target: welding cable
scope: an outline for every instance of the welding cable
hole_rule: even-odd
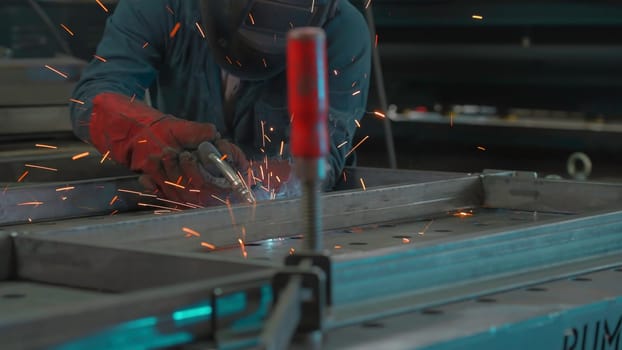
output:
[[[71,50],[68,42],[62,35],[60,31],[54,24],[54,23],[49,16],[41,6],[34,0],[26,0],[29,5],[43,22],[50,30],[55,40],[62,50],[68,55],[73,56],[73,54]]]

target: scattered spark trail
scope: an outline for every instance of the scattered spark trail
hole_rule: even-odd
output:
[[[18,183],[23,181],[24,178],[28,175],[29,171],[27,169],[18,179],[17,181]]]
[[[239,242],[243,257],[246,258],[247,258],[247,254],[248,255],[246,250],[245,245],[242,239],[240,238],[238,238],[238,242]]]
[[[336,244],[338,245],[334,245],[334,249],[341,249],[342,247],[343,246]]]
[[[93,57],[100,61],[105,63],[106,62],[108,61],[106,59],[102,57],[97,55],[93,55]]]
[[[174,38],[177,33],[179,30],[181,26],[181,23],[179,22],[177,22],[174,26],[169,35],[170,38]]]
[[[486,151],[486,148],[482,146],[478,146],[476,147],[478,150],[485,151]]]
[[[267,136],[269,135],[264,135],[264,137],[265,137],[267,141],[271,143],[271,139]]]
[[[88,152],[82,152],[84,153],[77,154],[73,156],[72,155],[72,160],[76,160],[87,157],[90,153]]]
[[[141,196],[144,195],[141,192],[135,191],[124,189],[117,189],[118,192],[121,192],[133,194]]]
[[[110,153],[109,149],[103,156],[101,160],[100,159],[100,164],[104,164],[102,163],[106,160]]]
[[[232,224],[235,228],[236,224],[237,226],[235,218],[230,201],[227,198],[226,202],[226,206],[227,206],[230,217]]]
[[[289,253],[291,255],[293,255],[295,252],[295,248],[290,248]]]
[[[220,158],[223,162],[225,160],[229,157],[228,156],[227,154],[223,154]]]
[[[140,144],[145,143],[149,142],[145,139],[143,139],[138,141],[136,142],[138,143],[142,143]]]
[[[350,155],[353,152],[364,142],[370,137],[367,135],[352,148],[346,155],[346,157]]]
[[[277,176],[279,175],[275,176],[276,180],[280,183],[281,183],[281,180],[279,176]]]
[[[250,13],[249,11],[248,16],[252,25],[255,25],[255,21],[253,16],[251,12]]]
[[[57,146],[42,144],[35,144],[35,147],[42,148],[52,149],[56,149],[58,148]]]
[[[145,42],[142,47],[143,49],[149,46],[149,43],[147,42]]]
[[[360,122],[356,119],[355,118],[354,122],[359,129],[361,126]]]
[[[85,102],[77,99],[70,98],[69,101],[75,103],[83,105],[85,104]]]
[[[172,9],[169,5],[166,5],[166,8],[168,12],[172,15],[174,15],[174,11]]]
[[[366,188],[365,183],[363,179],[364,178],[360,178],[361,186],[362,184],[363,191],[366,191]]]
[[[195,25],[197,29],[204,40],[206,37],[206,36],[201,26],[198,22],[195,22]]]
[[[453,214],[452,214],[453,216],[463,218],[473,216],[473,213],[471,212],[464,211],[460,211]]]
[[[110,207],[111,206],[118,200],[118,195],[115,195],[111,200],[109,203]]]
[[[280,145],[280,149],[279,154],[281,156],[283,156],[284,145],[284,141],[281,141]]]
[[[74,34],[66,25],[61,23],[60,25],[66,32],[72,36],[74,36]]]
[[[428,228],[430,227],[434,220],[430,220],[423,228],[421,232],[420,230],[418,233],[420,235],[424,235]]]
[[[158,215],[169,213],[173,212],[170,210],[155,210],[154,209],[153,214]]]
[[[190,189],[189,192],[198,193],[199,193],[202,191],[198,189]]]
[[[265,68],[267,68],[267,62],[265,58],[262,58],[262,62]]]
[[[374,115],[375,115],[381,118],[386,118],[386,115],[378,111],[374,111]]]
[[[156,197],[157,200],[169,203],[176,205],[194,209],[199,208],[195,205],[190,204],[190,205],[183,203],[171,200],[166,199],[164,198]]]
[[[55,168],[54,168],[37,165],[31,164],[24,164],[25,167],[27,167],[39,169],[51,171],[57,172],[59,170]]]
[[[211,197],[223,203],[223,204],[227,204],[228,203],[224,200],[213,194],[211,194]]]
[[[262,146],[265,147],[265,123],[264,121],[260,121],[261,126],[262,138]]]
[[[371,0],[368,0],[365,5],[365,9],[366,9],[370,6],[371,2]]]
[[[348,143],[348,141],[345,141],[343,142],[337,146],[338,149],[342,147]]]
[[[173,182],[169,181],[164,181],[165,184],[175,187],[182,189],[185,189],[185,186],[177,184]]]
[[[472,15],[472,18],[476,20],[483,20],[483,16],[479,15],[474,15],[476,14]]]
[[[111,216],[112,216],[118,213],[119,211],[120,210],[115,210],[111,212],[110,215]]]
[[[336,69],[333,69],[333,73],[336,77],[339,73],[340,72]]]
[[[450,112],[450,127],[453,127],[454,123],[454,113],[452,112]]]
[[[190,228],[186,227],[182,227],[182,231],[189,234],[193,236],[199,237],[202,235],[196,231]]]
[[[135,92],[130,99],[130,103],[133,103],[135,100],[136,96]]]
[[[377,49],[379,38],[378,34],[377,33],[375,36],[375,46]]]
[[[44,204],[44,202],[37,201],[33,201],[31,202],[26,202],[16,204],[19,206],[38,206]]]
[[[216,246],[212,244],[205,242],[201,242],[201,246],[209,249],[214,250],[216,249]]]
[[[56,192],[67,191],[69,191],[75,189],[75,187],[73,186],[66,186],[68,187],[63,187],[55,189]]]
[[[205,247],[211,250],[215,250],[216,248],[216,246],[207,242],[201,242],[201,246]]]
[[[96,1],[103,10],[107,13],[109,12],[108,8],[99,0],[96,0]]]
[[[410,239],[405,237],[403,238],[402,239],[402,243],[406,244],[409,243],[410,243]]]
[[[59,70],[52,67],[48,65],[45,65],[45,69],[46,68],[54,72],[67,80],[68,76],[67,74],[60,71]]]
[[[139,206],[146,207],[150,207],[160,209],[176,211],[182,211],[179,209],[162,206],[140,202],[136,204]]]
[[[354,92],[353,91],[352,96],[355,96],[361,93],[361,92],[362,91],[358,90]]]

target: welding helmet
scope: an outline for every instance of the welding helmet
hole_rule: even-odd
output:
[[[202,22],[209,46],[218,64],[225,70],[243,80],[262,80],[271,78],[283,71],[285,67],[286,34],[289,30],[296,27],[309,26],[322,27],[334,14],[337,0],[199,0]]]

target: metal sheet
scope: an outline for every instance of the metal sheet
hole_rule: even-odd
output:
[[[173,249],[177,245],[186,245],[192,249],[197,247],[179,240],[182,227],[189,227],[201,233],[201,239],[219,247],[238,245],[238,237],[244,237],[246,242],[251,242],[280,236],[301,234],[299,199],[259,203],[256,207],[250,206],[233,206],[230,211],[227,207],[192,210],[180,213],[122,220],[115,218],[103,218],[98,225],[84,223],[68,229],[46,230],[45,236],[67,239],[77,242],[99,242],[119,246],[129,246],[159,241],[168,249]],[[324,224],[326,229],[332,229],[388,221],[408,217],[426,216],[459,208],[475,206],[480,203],[481,184],[478,176],[465,176],[457,179],[425,183],[373,188],[365,190],[335,192],[324,194]],[[35,226],[34,230],[43,231]],[[241,231],[245,227],[245,236]],[[32,230],[24,226],[24,230]]]
[[[166,254],[143,250],[137,247],[132,250],[102,247],[80,243],[72,243],[28,237],[17,236],[15,240],[15,253],[17,260],[17,278],[67,286],[118,293],[206,279],[214,279],[253,271],[257,272],[270,269],[272,265],[258,262],[252,263],[229,259],[215,259],[207,255],[193,254]]]
[[[331,331],[327,334],[323,349],[376,349],[380,348],[403,349],[564,349],[580,348],[583,341],[589,349],[618,349],[620,342],[620,316],[622,312],[622,285],[621,281],[622,269],[617,268],[592,273],[573,279],[566,279],[498,294],[489,295],[484,298],[474,298],[458,303],[449,304],[417,312],[381,319]],[[608,334],[604,332],[606,321]]]

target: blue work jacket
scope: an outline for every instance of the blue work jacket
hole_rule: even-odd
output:
[[[86,104],[71,104],[71,116],[75,135],[89,142],[88,122],[91,114],[90,100],[101,92],[115,92],[143,99],[148,88],[153,107],[182,119],[215,124],[221,135],[233,141],[251,158],[279,156],[282,140],[285,146],[284,154],[288,156],[289,126],[290,120],[287,104],[285,71],[266,81],[243,81],[238,92],[234,111],[228,119],[224,117],[221,81],[221,69],[216,63],[197,25],[201,21],[197,2],[188,0],[121,0],[107,22],[104,34],[97,50],[97,58],[92,60],[84,72],[72,96]],[[330,170],[324,187],[330,188],[336,183],[344,166],[356,127],[356,123],[365,113],[370,78],[371,42],[367,25],[359,11],[346,0],[339,0],[337,14],[323,26],[327,35],[327,48],[329,71],[329,130],[331,141],[329,161]],[[174,36],[172,33],[178,22],[179,26]]]

